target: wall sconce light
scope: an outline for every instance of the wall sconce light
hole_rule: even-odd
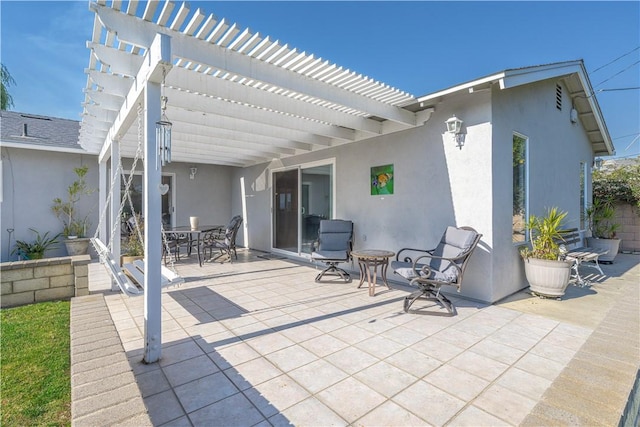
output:
[[[454,115],[445,122],[447,128],[447,133],[452,134],[456,142],[457,146],[461,149],[464,144],[465,140],[465,136],[462,132],[462,127],[463,121],[459,119]]]
[[[190,170],[190,174],[189,178],[190,180],[194,180],[195,176],[197,172],[197,167],[191,167]]]

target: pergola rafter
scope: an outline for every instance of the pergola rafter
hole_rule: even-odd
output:
[[[135,152],[136,134],[130,128],[132,103],[140,100],[140,72],[145,66],[145,56],[158,33],[169,36],[172,60],[163,77],[163,93],[169,100],[165,115],[173,122],[173,160],[178,161],[245,166],[361,140],[421,125],[428,119],[431,110],[419,111],[402,108],[416,101],[411,95],[250,30],[198,10],[192,13],[185,2],[178,7],[168,0],[160,9],[154,2],[147,2],[144,10],[138,11],[138,5],[130,1],[126,11],[121,11],[119,3],[101,0],[90,5],[96,16],[92,38],[86,45],[91,51],[87,75],[87,84],[80,138],[81,145],[92,152],[101,152],[101,158],[108,157],[111,140],[120,139],[121,153],[126,156]],[[229,147],[237,149],[236,161],[229,158]]]
[[[145,260],[144,295],[144,361],[150,363],[158,361],[161,354],[160,267],[161,263],[161,166],[159,153],[168,153],[169,143],[161,147],[156,139],[157,124],[171,120],[171,161],[244,167],[378,136],[421,125],[428,120],[433,109],[420,107],[413,96],[284,44],[198,10],[191,14],[185,2],[178,8],[168,0],[158,13],[158,2],[148,2],[139,16],[137,1],[127,2],[127,11],[121,11],[122,2],[113,0],[109,7],[104,0],[89,5],[95,16],[92,38],[87,44],[90,52],[83,116],[79,139],[82,147],[99,154],[101,208],[110,208],[112,236],[120,236],[120,211],[117,203],[107,203],[107,161],[111,156],[110,187],[117,190],[121,185],[116,158],[137,156],[143,148],[144,175]],[[120,259],[119,240],[115,238],[111,248],[113,259]],[[107,234],[107,225],[99,224],[99,236],[104,239]]]

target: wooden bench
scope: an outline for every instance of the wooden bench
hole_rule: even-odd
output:
[[[566,259],[573,262],[572,271],[573,269],[572,277],[579,286],[584,286],[589,285],[588,281],[580,276],[579,269],[583,262],[593,262],[593,264],[585,264],[585,266],[597,269],[601,275],[604,275],[598,261],[599,256],[606,254],[609,250],[605,249],[599,249],[582,246],[582,237],[576,229],[561,231],[562,239],[555,242],[566,247],[566,251],[563,256]]]

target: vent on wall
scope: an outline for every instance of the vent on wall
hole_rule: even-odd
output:
[[[556,106],[558,110],[562,110],[562,87],[559,85],[561,84],[556,84]]]

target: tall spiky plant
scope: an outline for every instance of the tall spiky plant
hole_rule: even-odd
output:
[[[545,216],[538,217],[534,215],[530,215],[527,225],[530,240],[531,248],[526,248],[521,251],[521,255],[525,258],[534,258],[552,260],[558,260],[560,253],[560,249],[557,242],[563,240],[561,231],[562,222],[568,213],[559,211],[557,207],[548,209]]]

